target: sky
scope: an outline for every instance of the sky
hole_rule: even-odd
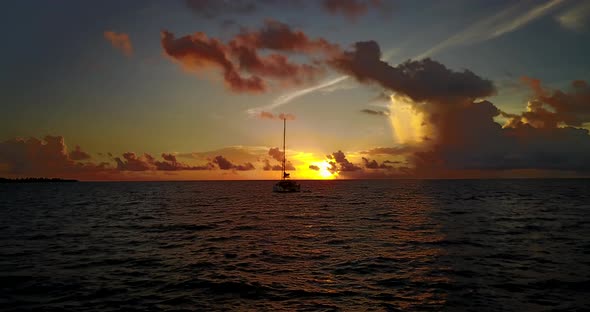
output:
[[[3,45],[0,58],[0,177],[56,177],[95,180],[277,179],[281,178],[283,119],[287,119],[286,165],[294,179],[589,177],[590,167],[590,60],[590,1],[563,0],[523,1],[274,0],[100,1],[22,1],[4,2],[1,16]]]

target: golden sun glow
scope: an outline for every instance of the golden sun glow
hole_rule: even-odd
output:
[[[318,160],[318,158],[311,153],[300,152],[295,155],[291,156],[294,161],[296,169],[296,175],[298,179],[333,179],[338,176],[337,172],[333,173],[329,171],[330,165],[326,160]],[[314,168],[317,167],[317,170]]]
[[[330,164],[326,161],[325,160],[320,162],[315,162],[311,164],[319,168],[319,170],[316,170],[319,175],[322,179],[332,179],[334,178],[336,173],[334,174],[328,170],[330,168]]]
[[[412,106],[412,104],[399,97],[391,96],[390,111],[391,113],[390,120],[394,136],[397,140],[399,144],[414,143],[421,142],[424,136],[422,124],[423,122],[423,117],[421,113],[416,111]]]

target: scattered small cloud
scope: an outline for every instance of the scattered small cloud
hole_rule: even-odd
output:
[[[277,115],[274,114],[270,112],[264,111],[260,111],[256,112],[252,111],[251,113],[256,117],[260,119],[279,120],[295,120],[296,118],[294,114],[286,113],[281,113]]]
[[[367,114],[377,116],[388,116],[390,115],[389,111],[381,111],[369,109],[362,109],[361,112]]]
[[[322,7],[328,12],[332,14],[340,14],[348,18],[353,21],[357,19],[361,16],[366,14],[370,9],[383,10],[389,8],[385,5],[385,1],[379,0],[322,0]]]
[[[366,14],[370,9],[379,10],[380,12],[389,11],[389,7],[384,0],[333,0],[311,1],[289,0],[233,0],[229,1],[213,0],[185,0],[186,6],[195,14],[201,17],[211,19],[223,16],[232,15],[241,15],[252,14],[265,8],[272,7],[280,7],[284,9],[297,8],[301,8],[310,4],[319,4],[320,8],[333,15],[341,15],[346,17],[353,21]]]
[[[132,56],[133,52],[133,48],[128,34],[124,33],[119,33],[112,31],[104,31],[104,38],[111,43],[113,47],[121,51],[124,55],[128,57]]]

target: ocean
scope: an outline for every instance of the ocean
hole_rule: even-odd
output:
[[[87,311],[423,311],[566,311],[590,309],[590,180],[395,180],[301,181],[303,193],[272,194],[273,181],[151,182],[95,182],[31,184],[0,184],[0,310]]]

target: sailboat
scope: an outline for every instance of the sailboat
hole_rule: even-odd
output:
[[[285,171],[286,167],[285,138],[286,140],[286,118],[283,118],[284,123],[283,144],[283,150],[282,173],[282,179],[276,183],[273,187],[273,192],[284,193],[296,192],[300,192],[300,185],[293,180],[289,180],[290,174]]]

